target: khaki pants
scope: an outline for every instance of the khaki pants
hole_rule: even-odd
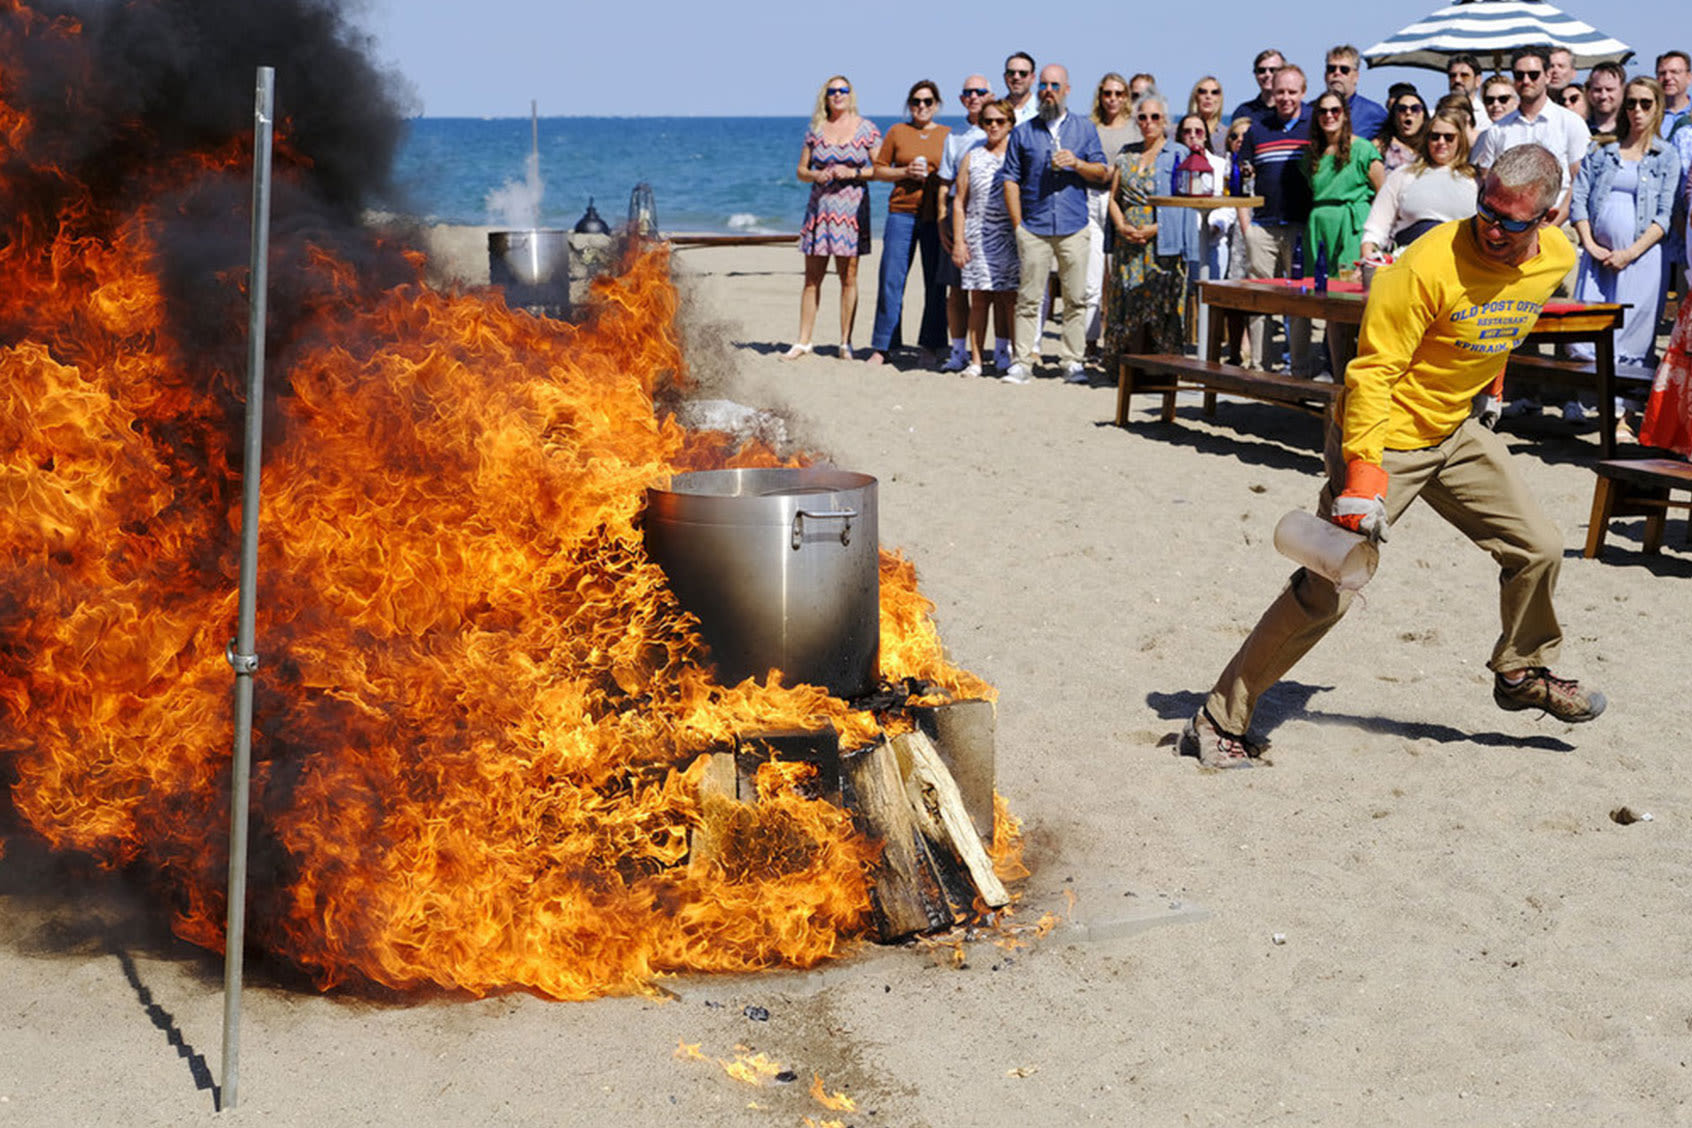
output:
[[[1394,523],[1417,496],[1492,557],[1500,567],[1500,607],[1502,630],[1488,664],[1495,672],[1551,665],[1563,636],[1552,603],[1563,551],[1562,535],[1541,510],[1512,466],[1507,448],[1498,436],[1470,418],[1442,443],[1419,451],[1386,451],[1382,464],[1390,476],[1385,502],[1389,521]],[[1352,598],[1326,579],[1300,568],[1266,612],[1217,681],[1205,705],[1214,722],[1231,733],[1245,734],[1260,695],[1284,676],[1343,616]],[[1326,518],[1345,478],[1339,461],[1337,429],[1330,428],[1328,455],[1330,480],[1320,494],[1318,512]],[[1390,544],[1382,553],[1390,559]]]
[[[1242,276],[1249,279],[1284,277],[1289,273],[1295,239],[1305,231],[1302,225],[1263,225],[1254,222],[1244,230],[1244,260]],[[1291,373],[1306,377],[1313,375],[1310,360],[1311,323],[1309,319],[1288,317],[1285,323]],[[1259,368],[1274,370],[1278,365],[1267,356],[1267,322],[1265,316],[1252,316],[1248,322],[1251,361]]]
[[[1063,364],[1083,363],[1085,350],[1087,263],[1091,238],[1087,225],[1069,236],[1038,236],[1019,226],[1015,229],[1020,265],[1015,322],[1016,361],[1032,369],[1038,362],[1041,330],[1040,311],[1053,261],[1057,263],[1063,306],[1063,312],[1059,358]]]

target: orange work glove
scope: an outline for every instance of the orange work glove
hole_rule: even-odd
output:
[[[1378,544],[1387,541],[1388,525],[1384,499],[1390,477],[1380,466],[1358,459],[1348,461],[1345,490],[1335,499],[1330,519],[1333,523],[1359,534]]]

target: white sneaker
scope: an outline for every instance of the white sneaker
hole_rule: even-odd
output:
[[[1004,371],[1000,379],[1006,383],[1019,384],[1027,384],[1032,377],[1028,366],[1018,362],[1010,365]]]
[[[982,374],[982,367],[978,364],[970,364],[962,369],[961,375],[965,377],[980,377]]]
[[[1063,368],[1063,379],[1069,384],[1082,384],[1090,382],[1083,364],[1072,361],[1065,364]]]

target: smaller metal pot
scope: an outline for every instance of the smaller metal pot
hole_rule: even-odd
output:
[[[555,282],[568,285],[570,249],[567,232],[561,229],[492,231],[488,235],[490,279],[496,285],[537,286]]]

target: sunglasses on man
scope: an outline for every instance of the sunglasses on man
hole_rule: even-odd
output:
[[[1483,223],[1496,226],[1506,232],[1513,234],[1521,234],[1539,225],[1549,210],[1539,213],[1533,217],[1525,220],[1508,219],[1499,215],[1482,200],[1477,201],[1476,215]]]

